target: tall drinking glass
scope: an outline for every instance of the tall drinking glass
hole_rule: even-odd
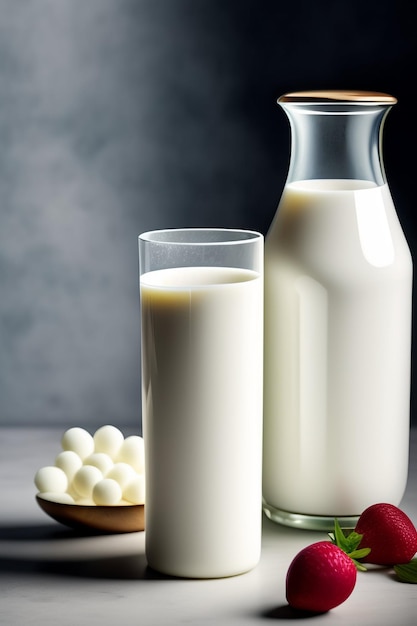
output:
[[[263,236],[257,232],[225,229],[173,229],[143,233],[139,238],[142,363],[142,415],[146,465],[146,553],[149,566],[168,575],[192,578],[214,578],[239,574],[254,568],[260,557],[262,492],[263,303]]]

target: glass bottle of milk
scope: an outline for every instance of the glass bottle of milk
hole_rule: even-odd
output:
[[[289,172],[280,203],[267,236],[265,250],[265,345],[263,511],[273,520],[286,525],[314,529],[331,529],[336,516],[345,527],[352,527],[365,507],[377,502],[400,503],[406,484],[408,468],[412,279],[411,256],[394,207],[383,168],[381,142],[384,119],[397,99],[387,94],[368,92],[319,91],[289,93],[277,100],[289,118],[292,142]]]

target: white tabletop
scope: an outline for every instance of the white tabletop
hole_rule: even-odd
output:
[[[249,573],[236,577],[214,580],[182,580],[160,576],[147,568],[144,552],[144,533],[109,535],[81,536],[51,519],[39,508],[35,500],[34,474],[38,468],[51,463],[59,450],[60,430],[23,429],[0,429],[0,486],[2,497],[0,513],[0,625],[11,626],[35,625],[84,626],[149,626],[187,624],[198,626],[256,625],[278,623],[305,624],[306,620],[294,615],[285,604],[285,575],[290,562],[298,550],[312,542],[327,538],[325,533],[288,529],[264,519],[262,556],[259,565]],[[417,586],[396,582],[391,570],[374,569],[365,573],[359,573],[355,590],[346,602],[332,611],[307,620],[313,625],[359,626],[414,626],[417,622]],[[417,429],[411,432],[410,477],[401,508],[417,523]]]

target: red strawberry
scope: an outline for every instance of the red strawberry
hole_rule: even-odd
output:
[[[314,612],[326,612],[344,602],[351,594],[355,586],[357,573],[354,562],[342,549],[328,541],[320,541],[305,548],[296,555],[289,567],[286,580],[286,595],[289,605],[294,608]]]
[[[370,548],[370,553],[362,560],[366,562],[381,565],[394,565],[408,563],[413,557],[417,551],[417,531],[409,517],[396,506],[385,503],[378,503],[367,508],[361,515],[354,530],[363,536],[359,547],[364,546]]]

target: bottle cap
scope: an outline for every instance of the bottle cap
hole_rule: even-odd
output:
[[[333,102],[338,103],[345,102],[367,104],[377,104],[394,105],[398,100],[392,95],[380,92],[351,90],[314,90],[312,91],[303,91],[286,93],[278,98],[278,103],[287,102],[301,103],[304,102],[325,102],[329,103]]]

